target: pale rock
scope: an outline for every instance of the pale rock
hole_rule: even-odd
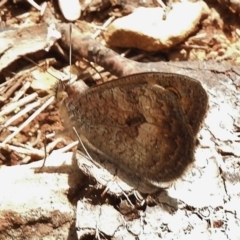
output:
[[[58,0],[59,6],[62,13],[65,19],[69,21],[75,21],[80,18],[81,14],[81,5],[79,1],[80,0]]]
[[[104,34],[105,40],[108,45],[113,47],[136,48],[148,51],[157,51],[170,48],[183,41],[196,30],[196,28],[200,21],[208,15],[209,9],[203,1],[199,1],[194,3],[188,2],[176,3],[172,5],[172,9],[167,13],[165,21],[164,18],[164,12],[163,8],[149,8],[139,7],[130,15],[115,20],[106,30]]]
[[[72,227],[75,217],[75,206],[71,204],[68,198],[68,194],[76,189],[82,181],[82,175],[78,168],[71,163],[72,153],[62,153],[60,154],[53,154],[46,162],[47,166],[42,169],[39,173],[35,172],[42,164],[42,162],[35,162],[31,164],[19,166],[1,167],[0,170],[0,239],[77,239],[72,236],[76,235]]]
[[[113,206],[107,205],[105,204],[101,206],[99,205],[91,205],[93,204],[86,202],[88,201],[80,200],[82,201],[78,201],[77,212],[77,217],[76,215],[77,220],[76,223],[78,239],[82,239],[84,235],[90,234],[94,234],[94,236],[96,232],[103,233],[109,236],[113,236],[120,226],[124,225],[124,220],[121,215]]]

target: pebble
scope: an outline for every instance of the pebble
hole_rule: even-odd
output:
[[[80,18],[81,14],[81,5],[79,1],[80,0],[58,0],[59,6],[62,13],[65,19],[69,21],[75,21]]]

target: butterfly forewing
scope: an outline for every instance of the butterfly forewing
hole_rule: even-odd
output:
[[[141,191],[141,184],[154,185],[158,185],[158,183],[171,181],[181,176],[185,169],[193,160],[195,132],[199,127],[204,115],[203,108],[206,108],[205,91],[197,81],[193,80],[192,85],[188,83],[189,78],[173,74],[174,78],[170,74],[162,75],[159,73],[146,73],[129,76],[91,88],[83,93],[74,92],[75,96],[67,99],[64,103],[69,115],[68,128],[75,127],[80,135],[84,136],[85,142],[89,151],[96,149],[103,153],[105,158],[114,164],[116,168],[135,179],[136,179]],[[190,103],[192,98],[198,95],[200,95],[205,101],[198,111]],[[193,113],[199,115],[198,123],[195,123],[196,116],[188,117]],[[183,89],[186,84],[187,94]],[[199,88],[196,94],[196,88]],[[75,113],[72,109],[76,109]]]

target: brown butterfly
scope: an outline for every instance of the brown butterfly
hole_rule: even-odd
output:
[[[75,127],[88,151],[96,154],[101,159],[105,159],[111,162],[121,174],[127,183],[143,193],[151,193],[160,188],[162,183],[171,182],[181,176],[187,168],[194,160],[195,137],[198,132],[207,110],[208,102],[207,93],[198,81],[189,77],[176,74],[157,72],[135,74],[89,88],[78,89],[77,84],[68,84],[58,83],[56,89],[56,95],[59,100],[59,110],[65,129],[72,138],[77,139],[72,127]]]

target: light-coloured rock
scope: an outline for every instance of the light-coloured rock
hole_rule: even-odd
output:
[[[76,225],[79,239],[82,239],[79,237],[83,237],[83,233],[90,233],[99,231],[99,232],[107,234],[109,236],[113,236],[115,232],[120,226],[124,224],[124,221],[120,213],[110,205],[96,205],[94,206],[86,201],[80,201],[78,202],[77,211],[77,220]]]
[[[68,198],[68,194],[80,185],[82,176],[78,168],[71,164],[72,153],[53,154],[47,161],[47,166],[43,168],[42,172],[36,174],[35,169],[39,169],[43,162],[36,162],[31,164],[19,166],[5,167],[0,168],[0,239],[77,239],[72,237],[75,233],[71,226],[74,225],[75,212],[75,208],[70,202]],[[61,166],[64,162],[65,164]]]
[[[59,6],[62,13],[65,19],[69,21],[75,21],[80,18],[81,14],[81,5],[79,1],[80,0],[58,0]]]
[[[149,8],[139,7],[130,15],[115,20],[106,30],[104,34],[105,40],[108,45],[115,47],[121,47],[126,48],[131,47],[149,51],[157,51],[171,48],[185,39],[196,30],[196,26],[200,23],[201,19],[207,16],[209,10],[207,6],[204,2],[200,1],[194,3],[183,1],[185,2],[173,4],[172,9],[167,13],[165,21],[164,18],[164,10],[161,8]]]

